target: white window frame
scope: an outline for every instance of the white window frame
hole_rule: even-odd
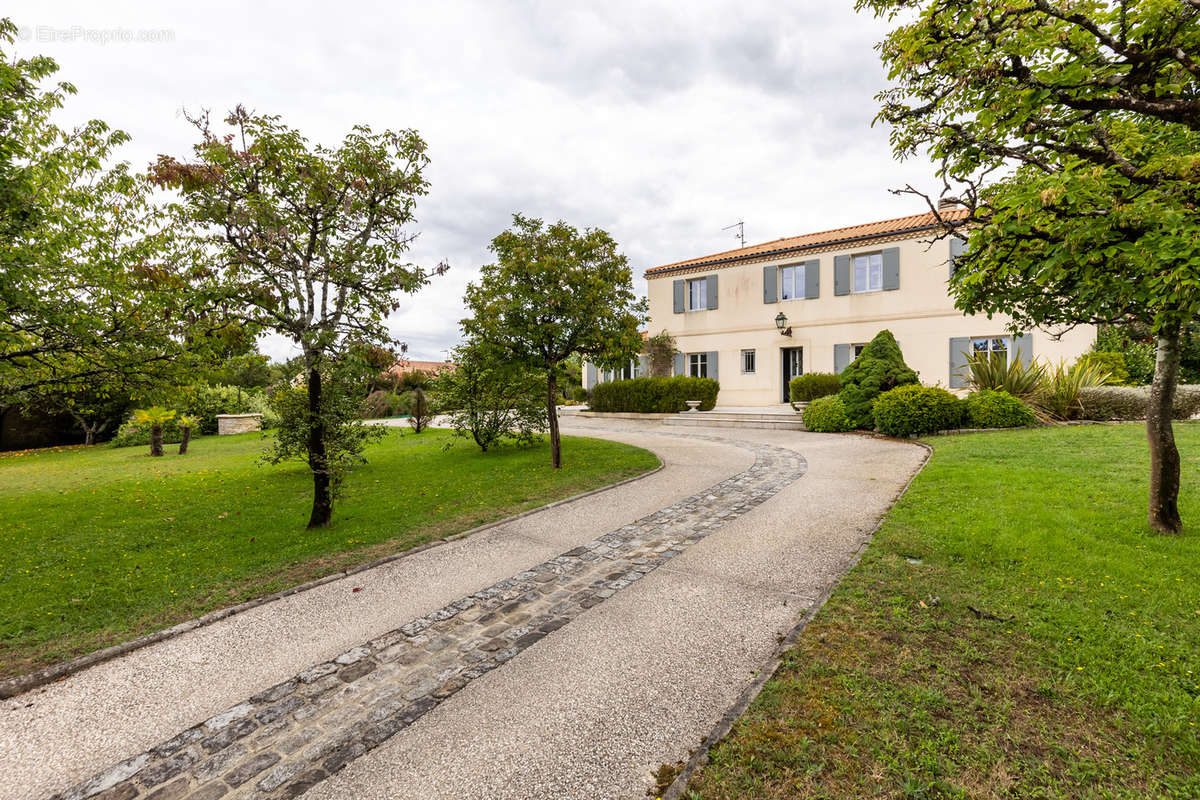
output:
[[[688,353],[687,375],[690,377],[707,377],[707,352],[702,352],[698,353]]]
[[[707,276],[698,278],[690,279],[686,280],[687,296],[687,310],[692,311],[707,310]]]
[[[1013,348],[1012,335],[993,335],[991,336],[972,336],[969,340],[969,352],[973,355],[981,353],[1004,353],[1006,358],[1006,365],[1011,362]],[[983,345],[982,349],[977,345]]]
[[[756,351],[753,349],[743,349],[740,356],[741,374],[756,374]],[[749,362],[749,368],[746,367]]]
[[[803,299],[805,292],[805,264],[793,264],[779,268],[780,282],[779,296],[781,300]]]
[[[850,353],[850,361],[851,363],[859,357],[864,349],[866,348],[869,343],[853,343],[849,345]]]
[[[882,251],[855,254],[851,256],[851,285],[852,293],[861,294],[882,291],[883,278]],[[859,274],[860,264],[862,268],[864,280],[860,289]]]

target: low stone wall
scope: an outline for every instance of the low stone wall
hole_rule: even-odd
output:
[[[257,431],[261,430],[262,413],[252,413],[251,414],[221,415],[216,415],[218,435],[231,435]]]

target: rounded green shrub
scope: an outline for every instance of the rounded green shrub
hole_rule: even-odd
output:
[[[845,406],[837,395],[829,395],[812,400],[804,411],[802,417],[805,428],[810,431],[819,432],[843,432],[853,430],[855,426],[851,422],[846,413]]]
[[[892,436],[904,436],[921,435],[960,427],[964,416],[963,401],[941,387],[928,387],[917,384],[908,384],[880,394],[875,400],[873,414],[876,428],[882,433]]]
[[[875,424],[872,412],[873,403],[880,394],[900,386],[919,383],[917,373],[905,364],[900,348],[890,331],[883,330],[868,344],[855,360],[848,365],[840,375],[841,387],[839,395],[845,407],[847,415],[855,428],[872,429]]]
[[[808,373],[792,378],[789,384],[789,398],[792,403],[809,402],[818,398],[839,393],[841,382],[839,376],[834,373]]]
[[[984,390],[970,395],[965,400],[966,406],[967,426],[974,428],[998,428],[1027,427],[1036,423],[1036,417],[1030,408],[1019,399],[1004,391],[992,390]]]

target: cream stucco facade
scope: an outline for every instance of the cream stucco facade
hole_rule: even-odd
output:
[[[786,379],[794,372],[836,372],[854,357],[854,346],[866,344],[883,328],[892,331],[909,365],[919,373],[922,383],[959,389],[961,352],[979,347],[983,343],[1044,361],[1074,360],[1089,349],[1095,340],[1095,328],[1077,328],[1057,338],[1039,329],[1013,339],[1007,317],[966,316],[955,309],[947,288],[952,259],[950,239],[935,240],[933,230],[913,231],[911,218],[905,218],[906,228],[881,235],[813,235],[817,243],[778,247],[760,246],[648,271],[649,333],[668,331],[677,341],[676,373],[689,374],[701,369],[720,381],[720,406],[765,406],[786,400]],[[782,335],[775,322],[778,314],[785,314],[792,335]],[[784,276],[789,275],[796,299],[784,299]],[[887,230],[886,222],[859,227]],[[787,274],[783,268],[804,265],[803,269]]]

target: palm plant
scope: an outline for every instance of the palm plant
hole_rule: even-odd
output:
[[[150,456],[163,456],[163,425],[175,417],[176,411],[158,406],[153,406],[145,409],[138,409],[134,411],[134,421],[142,425],[150,425]]]
[[[181,438],[178,455],[186,455],[191,436],[192,428],[198,424],[199,420],[196,416],[182,415],[178,418],[177,423],[181,431]]]

